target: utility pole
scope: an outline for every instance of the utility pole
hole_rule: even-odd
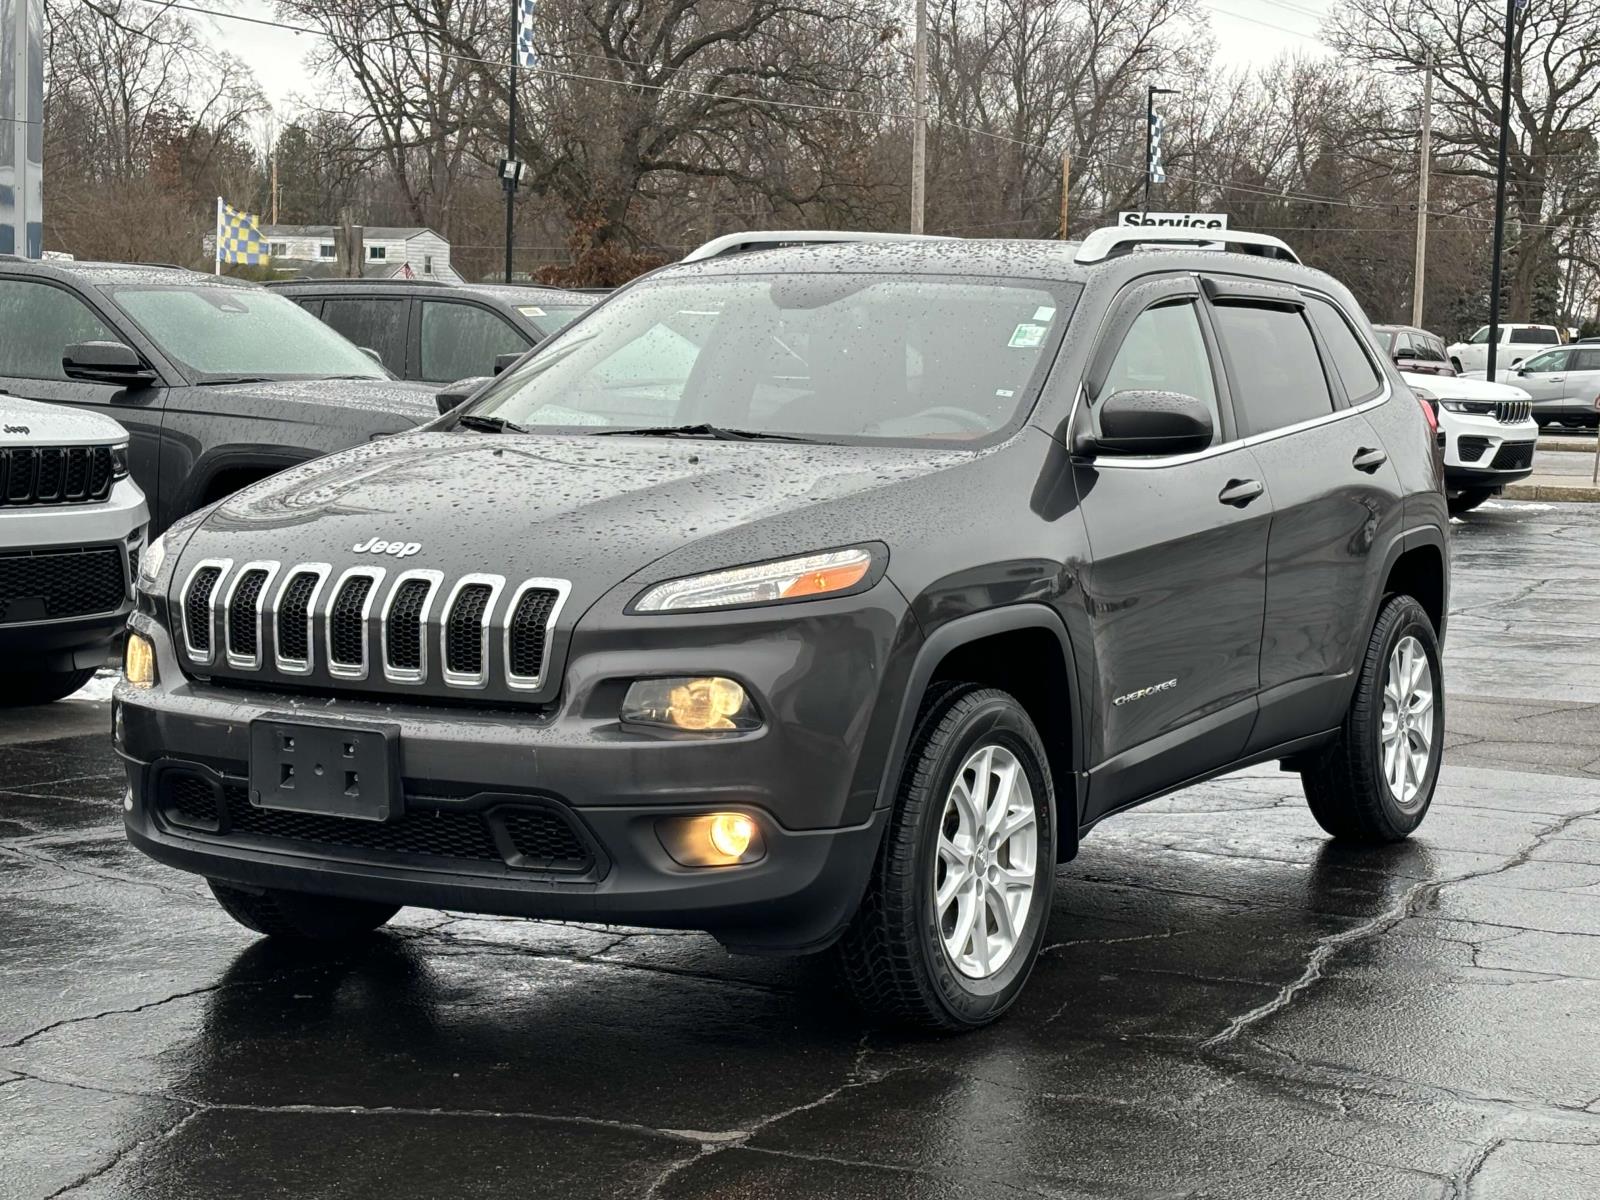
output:
[[[1433,67],[1433,53],[1430,46],[1426,62],[1422,106],[1416,242],[1411,324],[1421,328],[1423,320],[1424,288],[1431,153]]]
[[[1486,380],[1496,382],[1497,351],[1500,329],[1500,303],[1507,176],[1507,164],[1513,58],[1513,37],[1515,16],[1520,0],[1505,0],[1505,17],[1501,105],[1496,184],[1496,196],[1491,273],[1490,322],[1486,369]]]
[[[274,150],[271,163],[271,223],[275,225],[279,224],[279,195],[278,162],[275,148]]]
[[[927,135],[927,23],[926,0],[916,0],[913,85],[913,132],[910,231],[919,235],[924,231]]]
[[[1068,216],[1070,177],[1070,155],[1069,151],[1063,151],[1061,158],[1061,187],[1059,240],[1068,240]]]

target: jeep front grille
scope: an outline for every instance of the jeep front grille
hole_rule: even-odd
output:
[[[1526,420],[1531,416],[1532,408],[1531,401],[1512,401],[1499,401],[1495,403],[1494,411],[1496,418],[1500,423],[1511,424],[1519,423]]]
[[[509,587],[501,575],[471,574],[452,581],[436,570],[410,570],[394,574],[382,567],[355,567],[336,575],[328,564],[208,560],[191,571],[173,602],[174,623],[181,621],[189,662],[216,670],[295,676],[303,683],[342,685],[362,681],[413,685],[422,691],[445,695],[469,690],[506,689],[516,701],[545,687],[553,633],[570,585],[565,580],[534,578]]]
[[[0,554],[0,625],[114,613],[127,598],[123,551],[117,546],[82,548],[23,550]]]
[[[112,455],[110,447],[12,447],[0,450],[0,507],[14,506],[90,503],[106,500],[113,481]]]

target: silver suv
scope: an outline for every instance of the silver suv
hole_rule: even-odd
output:
[[[51,702],[73,693],[106,663],[131,609],[134,577],[149,518],[145,497],[128,474],[128,434],[117,422],[105,416],[0,394],[0,656],[7,665],[0,706]]]
[[[1533,414],[1541,429],[1557,423],[1594,428],[1600,425],[1600,345],[1576,345],[1555,348],[1536,355],[1513,369],[1497,372],[1500,381],[1525,390],[1532,399]]]

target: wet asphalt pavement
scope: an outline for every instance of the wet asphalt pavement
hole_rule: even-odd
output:
[[[221,915],[198,880],[153,865],[125,847],[103,703],[0,715],[0,1197],[1002,1197],[1595,1197],[1600,1184],[1600,506],[1491,503],[1457,526],[1447,668],[1449,751],[1434,809],[1412,842],[1372,853],[1333,847],[1310,820],[1294,777],[1261,767],[1109,820],[1059,874],[1047,949],[1021,1002],[997,1028],[950,1041],[863,1031],[820,963],[730,958],[706,937],[407,911],[361,949],[306,959],[260,942]]]

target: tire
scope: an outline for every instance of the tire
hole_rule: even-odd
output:
[[[1056,853],[1054,793],[1046,751],[1023,706],[1004,691],[962,684],[937,688],[925,699],[865,898],[834,952],[842,974],[860,1006],[877,1020],[932,1031],[958,1033],[994,1022],[1013,1002],[1031,974],[1048,923]],[[1005,840],[972,850],[973,808],[958,803],[955,789],[960,775],[967,797],[980,778],[992,804],[986,814],[1014,829]],[[992,903],[1002,903],[1016,937],[1008,943]],[[950,887],[944,910],[939,912],[937,888]],[[1007,878],[1006,899],[996,899]]]
[[[1465,489],[1447,497],[1447,506],[1450,514],[1455,515],[1473,510],[1495,495],[1498,489],[1490,488]]]
[[[78,691],[96,674],[97,667],[60,672],[25,673],[9,680],[0,696],[0,707],[10,707],[47,704],[64,698]]]
[[[319,942],[342,941],[362,936],[382,926],[398,912],[400,906],[272,889],[250,891],[211,879],[207,880],[214,897],[227,914],[246,928],[273,938]]]
[[[1394,594],[1385,600],[1371,634],[1353,696],[1336,742],[1301,770],[1303,788],[1314,819],[1333,838],[1379,845],[1403,840],[1419,826],[1430,805],[1437,780],[1444,733],[1444,702],[1438,643],[1431,620],[1414,597]],[[1426,736],[1425,767],[1419,772],[1409,772],[1415,790],[1399,798],[1385,770],[1386,761],[1382,740],[1389,675],[1398,651],[1407,640],[1420,655],[1432,701],[1416,727],[1417,737]],[[1400,731],[1401,744],[1416,747],[1413,735]]]

